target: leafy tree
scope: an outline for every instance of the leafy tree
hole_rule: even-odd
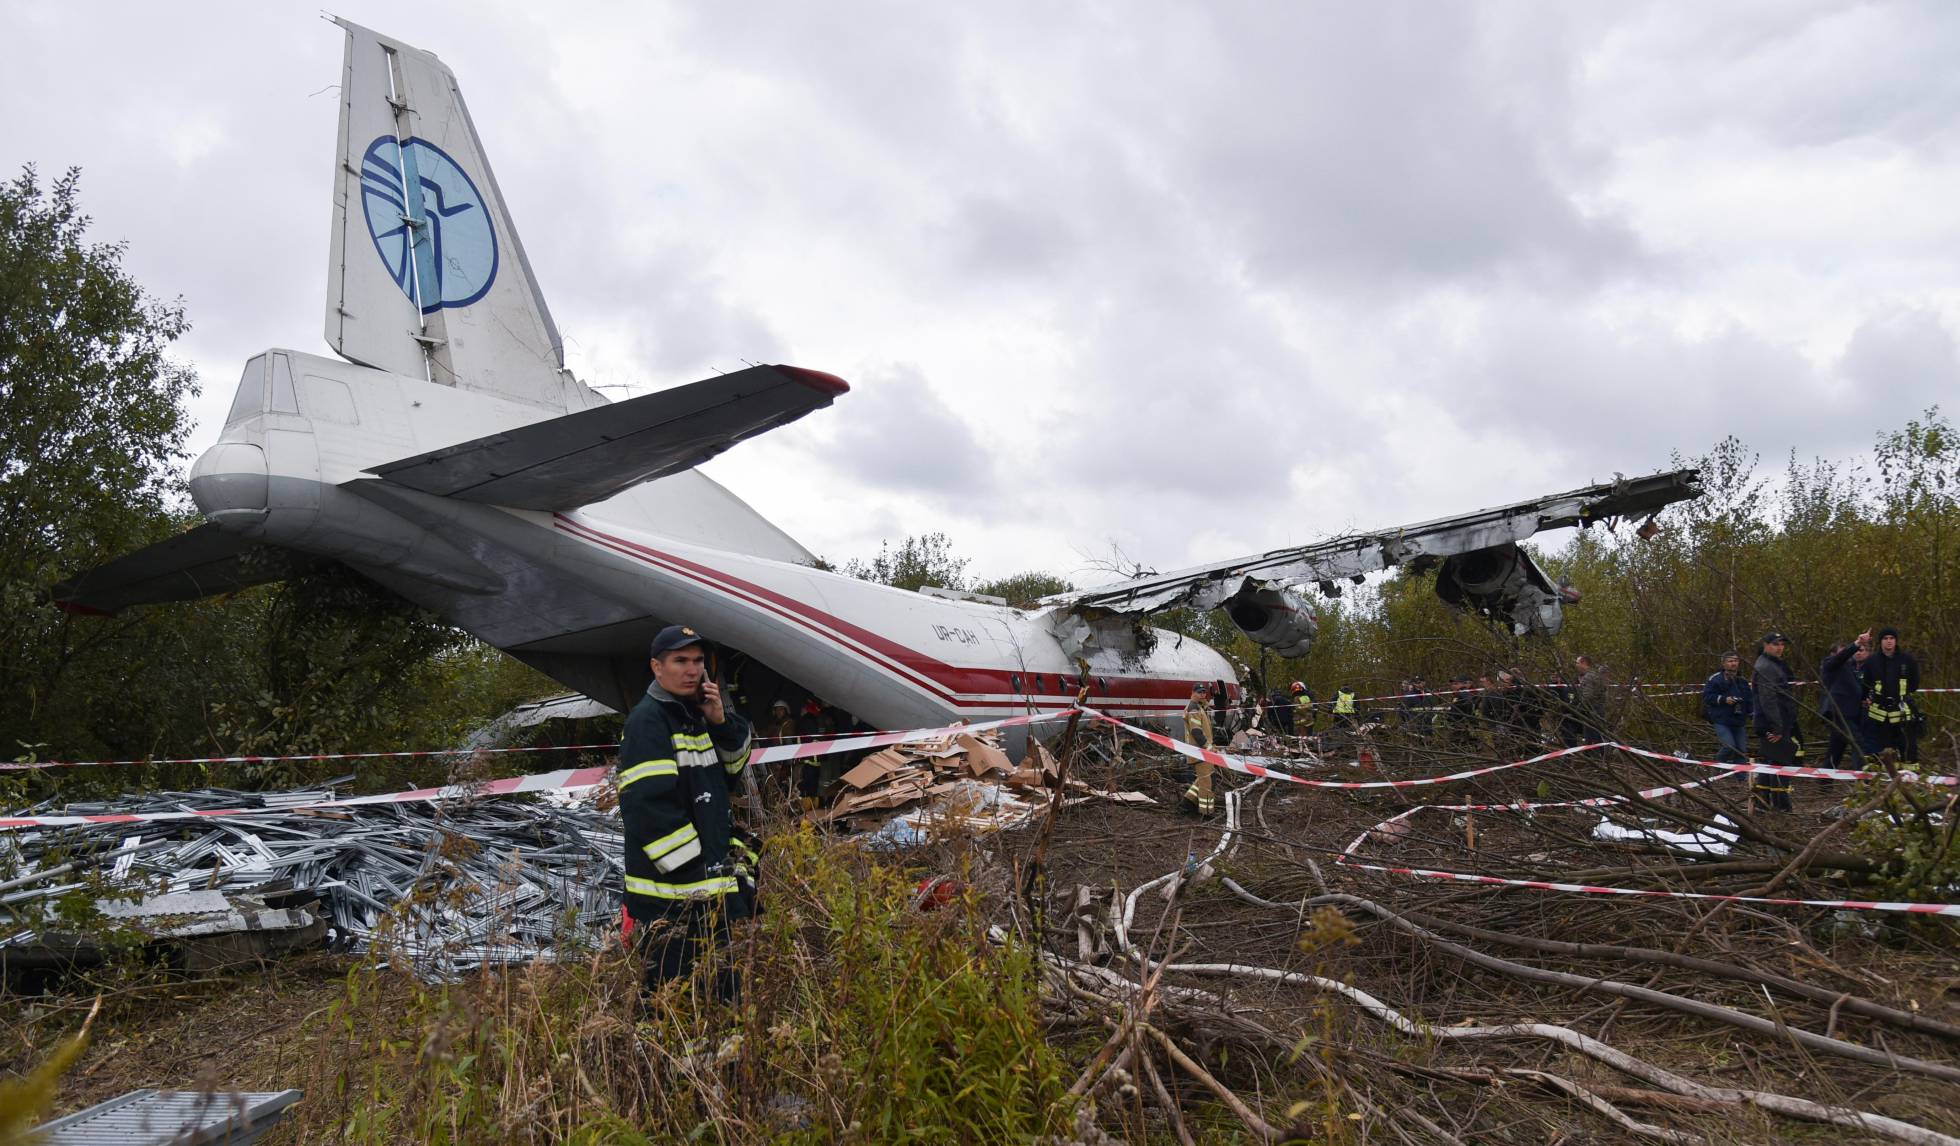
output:
[[[979,584],[973,590],[978,593],[1004,598],[1011,607],[1022,609],[1034,608],[1041,598],[1075,589],[1073,582],[1056,575],[1040,571],[1030,571]]]
[[[149,295],[122,269],[123,244],[87,242],[88,218],[79,211],[79,172],[71,170],[45,189],[31,166],[0,188],[0,610],[10,637],[0,644],[0,691],[11,699],[0,717],[0,735],[10,744],[39,739],[50,700],[99,648],[145,625],[127,620],[84,632],[41,599],[44,588],[61,576],[166,536],[180,525],[175,485],[167,469],[182,458],[188,425],[181,403],[197,391],[192,368],[168,358],[168,347],[188,329],[181,301],[161,302]]]
[[[889,541],[881,543],[878,555],[868,562],[852,558],[842,570],[851,577],[915,591],[925,586],[936,586],[951,589],[966,589],[965,570],[969,560],[954,555],[949,538],[941,531],[905,538],[894,548]]]
[[[342,568],[234,595],[127,611],[114,618],[73,618],[45,602],[46,587],[69,575],[171,535],[192,521],[176,477],[189,427],[182,402],[195,391],[194,373],[168,353],[188,327],[182,302],[159,303],[123,270],[123,245],[90,243],[73,170],[45,188],[31,167],[0,189],[0,619],[9,638],[0,645],[0,754],[51,757],[164,755],[449,745],[462,728],[555,685]],[[127,782],[105,771],[63,781],[69,795]],[[187,774],[171,781],[207,783],[217,778]]]

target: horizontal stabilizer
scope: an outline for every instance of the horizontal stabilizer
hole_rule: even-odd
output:
[[[56,605],[70,612],[109,615],[133,605],[189,600],[285,579],[321,562],[280,547],[254,541],[205,524],[97,567],[50,588],[48,596]]]
[[[798,419],[813,410],[828,406],[848,385],[831,375],[789,366],[758,366],[696,383],[534,423],[366,470],[389,482],[431,494],[508,507],[543,511],[569,509],[603,500],[642,482],[691,469],[743,440]]]

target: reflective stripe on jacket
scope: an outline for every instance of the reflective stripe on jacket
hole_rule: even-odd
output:
[[[1183,718],[1187,740],[1196,746],[1210,748],[1214,743],[1215,729],[1210,712],[1203,702],[1193,699],[1187,706]]]
[[[657,918],[677,903],[710,897],[727,897],[742,890],[731,854],[730,784],[747,764],[751,731],[745,719],[731,710],[724,724],[710,727],[699,711],[652,685],[629,715],[622,741],[618,784],[625,839],[626,907],[635,919]],[[726,910],[739,917],[749,913],[745,895],[727,901]]]
[[[1873,651],[1864,662],[1861,675],[1870,703],[1865,715],[1875,722],[1883,724],[1909,722],[1913,715],[1912,697],[1919,689],[1919,670],[1915,658],[1901,649],[1888,656],[1881,651]]]

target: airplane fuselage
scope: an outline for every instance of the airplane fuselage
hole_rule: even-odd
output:
[[[895,589],[814,568],[811,555],[735,496],[696,471],[662,478],[577,510],[551,513],[439,497],[363,476],[369,467],[548,419],[554,411],[300,352],[274,349],[252,360],[220,441],[198,459],[191,472],[192,495],[211,522],[231,532],[342,562],[469,632],[605,703],[624,708],[644,685],[646,640],[662,624],[685,623],[876,727],[915,726],[1063,708],[1087,675],[1090,703],[1120,715],[1161,723],[1179,715],[1195,682],[1237,681],[1230,664],[1211,647],[1156,629],[1127,652],[1108,642],[1088,654],[1086,675],[1064,650],[1046,614]]]

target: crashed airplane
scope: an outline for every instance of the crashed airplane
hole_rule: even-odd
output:
[[[1692,469],[1616,481],[1463,516],[1246,557],[1049,598],[1031,611],[948,593],[902,591],[815,569],[813,555],[695,467],[738,442],[830,405],[849,391],[841,378],[796,366],[764,365],[613,403],[567,371],[561,341],[451,71],[433,55],[342,20],[346,32],[326,314],[326,339],[338,358],[272,348],[248,360],[220,439],[193,464],[188,486],[206,524],[55,586],[51,596],[69,610],[99,613],[241,589],[336,561],[573,688],[624,710],[647,683],[646,649],[653,632],[674,621],[694,625],[724,649],[721,669],[754,707],[812,692],[877,727],[913,727],[1066,707],[1085,685],[1090,704],[1130,719],[1163,721],[1179,714],[1194,682],[1237,679],[1227,659],[1200,643],[1146,627],[1142,618],[1170,608],[1222,608],[1252,640],[1290,656],[1306,652],[1317,624],[1305,585],[1332,596],[1344,582],[1390,566],[1433,567],[1442,597],[1523,635],[1555,633],[1575,592],[1553,583],[1519,544],[1541,530],[1647,515],[1700,492]]]

